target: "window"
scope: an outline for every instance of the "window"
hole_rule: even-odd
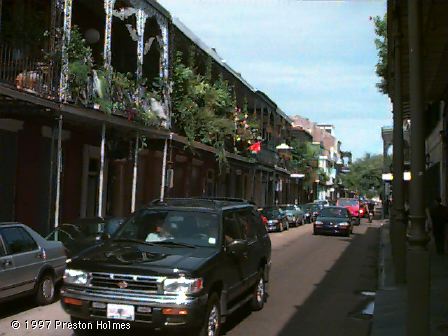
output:
[[[37,244],[25,230],[19,227],[14,227],[10,228],[6,228],[1,231],[3,237],[5,242],[8,254],[15,254],[22,253],[30,251],[37,250],[38,248]]]
[[[223,224],[224,236],[226,243],[230,243],[235,240],[238,239],[244,239],[244,238],[240,223],[238,221],[235,215],[235,212],[228,211],[224,213],[223,218]]]
[[[256,240],[256,230],[253,216],[250,209],[246,209],[237,213],[237,217],[241,225],[244,235],[248,241],[251,241]]]
[[[261,219],[261,215],[257,210],[253,209],[251,212],[252,219],[255,230],[257,231],[259,236],[265,236],[267,233],[266,227],[263,223]]]

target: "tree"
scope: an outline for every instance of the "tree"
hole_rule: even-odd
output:
[[[378,61],[376,65],[376,74],[379,76],[380,80],[376,85],[379,91],[387,95],[388,91],[387,70],[388,69],[387,56],[388,52],[387,29],[387,13],[381,18],[379,15],[370,19],[373,20],[375,27],[375,32],[377,36],[374,41],[377,49],[378,55]]]
[[[291,143],[292,150],[291,151],[292,156],[291,163],[294,171],[296,172],[305,174],[304,187],[311,187],[318,170],[318,163],[320,148],[308,142],[300,142],[297,140],[293,140]]]
[[[341,176],[342,182],[345,187],[369,198],[381,195],[383,187],[382,177],[383,167],[383,155],[372,155],[367,153],[364,157],[355,161],[350,167],[350,172]]]

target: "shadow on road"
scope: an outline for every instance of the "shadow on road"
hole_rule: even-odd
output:
[[[342,241],[351,241],[351,242],[321,282],[315,285],[315,289],[302,305],[296,307],[297,311],[278,334],[280,336],[313,335],[352,336],[364,336],[369,334],[371,321],[368,315],[362,315],[362,309],[372,300],[360,295],[361,291],[375,291],[377,284],[377,265],[379,229],[378,225],[369,225],[364,235],[355,233],[351,238],[338,238]]]

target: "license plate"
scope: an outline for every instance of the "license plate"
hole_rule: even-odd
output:
[[[107,304],[107,318],[113,319],[117,319],[133,321],[135,318],[135,306],[131,305],[111,304]]]

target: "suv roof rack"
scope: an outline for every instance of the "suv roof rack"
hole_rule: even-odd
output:
[[[227,206],[234,205],[240,203],[246,203],[252,205],[256,204],[243,199],[238,198],[210,197],[192,197],[190,198],[167,198],[162,201],[160,199],[156,199],[151,202],[150,205],[155,206],[174,206],[193,207],[210,208],[214,209]]]
[[[198,196],[200,197],[195,197],[195,199],[211,200],[215,201],[232,202],[244,203],[248,203],[252,205],[255,205],[255,202],[241,198],[229,197],[222,197],[204,196]]]

